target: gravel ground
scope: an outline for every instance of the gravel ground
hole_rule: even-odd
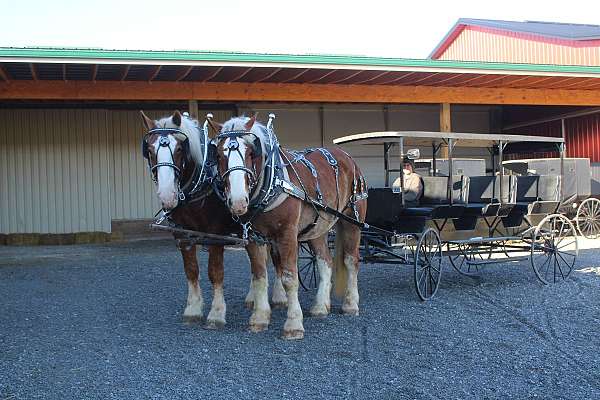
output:
[[[278,339],[284,320],[284,311],[275,310],[270,331],[254,335],[246,330],[250,312],[242,306],[249,278],[246,256],[233,250],[226,253],[226,298],[228,302],[228,325],[221,331],[207,331],[199,324],[185,324],[181,317],[187,289],[179,255],[171,241],[143,241],[137,242],[54,247],[0,247],[0,399],[142,399],[209,398],[219,396],[238,399],[273,398],[483,399],[530,398],[600,398],[600,289],[600,250],[583,250],[571,279],[560,284],[542,287],[526,263],[491,266],[479,280],[462,277],[447,267],[439,292],[431,302],[420,303],[414,292],[410,267],[364,265],[360,273],[361,317],[349,317],[339,314],[340,303],[334,303],[333,314],[323,319],[305,317],[305,340],[291,343]],[[302,307],[307,311],[315,292],[301,293]],[[204,269],[202,286],[206,297],[210,298],[210,286]],[[206,262],[206,253],[200,253],[201,262]]]

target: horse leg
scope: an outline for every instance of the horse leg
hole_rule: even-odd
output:
[[[254,296],[254,308],[249,323],[249,329],[253,332],[260,332],[268,329],[270,321],[271,311],[268,299],[268,281],[266,255],[266,246],[260,246],[255,243],[251,242],[246,248],[251,263],[253,292]]]
[[[254,289],[253,275],[251,274],[250,284],[248,292],[245,298],[245,307],[251,310],[254,308],[254,292],[253,287]],[[251,261],[249,258],[249,262],[251,266]],[[247,251],[247,255],[249,254]]]
[[[271,245],[271,258],[273,262],[275,271],[276,272],[273,287],[272,293],[271,302],[273,308],[283,308],[287,307],[287,298],[282,282],[282,274],[281,261],[276,247]]]
[[[201,289],[199,285],[199,269],[198,265],[195,245],[180,245],[180,250],[182,255],[184,266],[184,270],[187,278],[188,286],[188,290],[187,303],[183,314],[184,320],[191,321],[197,321],[202,319],[203,313],[203,298]]]
[[[254,307],[254,286],[253,277],[251,276],[249,289],[245,298],[245,307],[249,309],[253,309]]]
[[[208,275],[213,287],[213,297],[210,311],[207,318],[206,325],[206,329],[220,329],[226,324],[226,305],[223,292],[224,270],[223,256],[224,250],[223,246],[209,246]]]
[[[350,315],[359,315],[359,299],[358,286],[359,258],[360,230],[357,226],[346,223],[342,223],[344,231],[344,241],[343,245],[344,253],[344,262],[347,272],[347,290],[342,307],[343,313]]]
[[[328,247],[327,238],[327,233],[319,238],[310,241],[309,245],[316,257],[316,266],[317,266],[320,278],[318,289],[314,303],[310,311],[313,316],[325,316],[329,314],[331,307],[330,294],[331,296],[332,258]]]
[[[277,245],[281,263],[282,275],[282,283],[286,293],[288,301],[287,318],[284,325],[282,338],[290,340],[301,339],[304,337],[303,319],[303,315],[298,298],[298,291],[299,283],[297,267],[298,245],[296,229],[291,229],[282,235],[278,240]]]

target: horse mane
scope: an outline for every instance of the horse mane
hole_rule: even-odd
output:
[[[156,122],[158,128],[172,128],[180,130],[187,135],[190,146],[190,152],[194,160],[198,165],[202,165],[204,161],[203,159],[201,131],[198,121],[187,116],[182,115],[181,122],[181,126],[176,126],[172,121],[172,116],[162,118]]]
[[[234,117],[230,119],[224,123],[222,128],[222,132],[234,131],[238,131],[245,130],[245,125],[250,119],[250,117],[242,116]],[[267,144],[269,139],[266,126],[258,121],[256,121],[252,127],[250,131],[260,139],[262,150],[263,155],[267,153]],[[245,140],[248,144],[252,143],[246,139]]]

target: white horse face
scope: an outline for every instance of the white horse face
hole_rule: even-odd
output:
[[[177,207],[179,199],[179,175],[183,172],[189,149],[184,145],[186,138],[182,135],[176,133],[165,135],[157,134],[149,135],[146,139],[147,157],[153,176],[156,185],[157,195],[164,210],[170,210]],[[178,128],[181,123],[181,116],[177,110],[169,120],[161,124],[163,128]],[[158,127],[156,121],[145,121],[146,127],[150,130]]]
[[[233,215],[241,216],[247,213],[249,205],[252,187],[257,177],[257,171],[261,169],[256,167],[255,162],[256,146],[253,141],[253,134],[239,137],[229,137],[222,139],[218,145],[218,167],[219,173],[224,179],[224,187],[226,203]],[[242,130],[250,132],[255,121],[255,117],[251,117],[246,123],[239,126],[234,126],[232,130]]]
[[[242,168],[253,169],[252,160],[250,155],[249,147],[243,138],[228,138],[224,140],[219,148],[219,172],[221,176],[225,176],[224,184],[225,196],[227,204],[232,214],[240,216],[245,214],[248,210],[250,194],[250,176],[246,171],[238,168]]]

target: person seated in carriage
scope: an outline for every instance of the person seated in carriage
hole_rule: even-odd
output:
[[[406,155],[403,159],[403,168],[404,190],[403,197],[404,195],[404,203],[406,207],[414,207],[418,206],[423,193],[423,183],[420,175],[415,172],[414,161]],[[400,177],[393,182],[393,188],[400,190],[401,186]]]

